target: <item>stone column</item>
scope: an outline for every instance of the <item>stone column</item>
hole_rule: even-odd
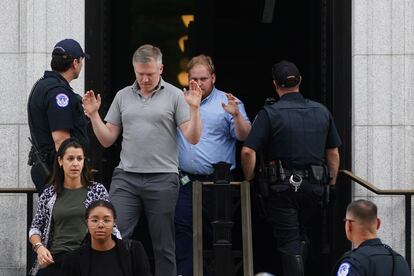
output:
[[[3,63],[0,67],[0,150],[0,188],[15,188],[34,187],[30,177],[30,168],[26,165],[29,147],[28,136],[29,136],[26,111],[27,98],[31,88],[35,81],[42,76],[44,70],[50,70],[51,51],[56,42],[65,38],[75,38],[84,47],[84,12],[84,0],[1,0],[0,5],[0,30],[0,59]],[[2,245],[0,249],[0,275],[25,275],[26,259],[26,243],[27,239],[26,226],[26,197],[7,194],[0,194],[0,240]],[[84,81],[83,73],[80,78],[71,83],[75,90],[83,93]]]
[[[409,0],[353,0],[352,36],[353,42],[352,66],[353,82],[353,170],[358,175],[382,189],[414,189],[414,133],[412,128],[414,121],[413,103],[414,69],[414,3]],[[365,198],[372,200],[378,204],[380,217],[383,223],[379,233],[381,239],[403,255],[405,254],[404,196],[378,196],[355,184],[353,193],[354,199]]]

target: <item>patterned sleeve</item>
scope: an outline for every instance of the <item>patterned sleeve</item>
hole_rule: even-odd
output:
[[[105,187],[105,186],[101,184],[97,184],[96,187],[97,185],[97,193],[98,199],[102,200],[109,201],[109,196],[108,192]]]
[[[42,237],[42,241],[43,240],[42,233],[45,226],[46,228],[46,221],[48,213],[47,206],[48,198],[50,198],[50,190],[48,189],[43,192],[39,199],[37,208],[36,213],[32,221],[31,226],[29,232],[29,239],[32,235],[36,234]]]
[[[104,185],[94,182],[88,192],[88,198],[87,203],[88,205],[94,201],[98,200],[102,200],[109,201],[109,195]]]

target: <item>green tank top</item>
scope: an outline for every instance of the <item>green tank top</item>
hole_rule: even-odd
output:
[[[85,208],[84,203],[87,193],[87,188],[84,187],[76,189],[64,189],[61,195],[56,200],[53,210],[53,224],[54,228],[52,241],[50,250],[52,254],[67,252],[72,251],[80,247],[80,245],[87,232],[87,226],[84,218],[85,214]]]

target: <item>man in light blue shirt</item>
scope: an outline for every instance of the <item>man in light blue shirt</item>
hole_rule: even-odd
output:
[[[188,276],[193,276],[192,249],[192,181],[196,180],[203,181],[212,181],[212,174],[214,170],[212,165],[221,161],[231,164],[231,171],[236,167],[235,156],[236,140],[244,141],[250,132],[251,124],[246,114],[243,103],[231,94],[219,90],[214,86],[216,79],[213,62],[209,56],[201,55],[192,58],[187,66],[189,81],[196,81],[202,91],[202,99],[200,109],[202,128],[200,141],[195,145],[188,143],[180,131],[177,135],[178,136],[180,180],[181,184],[175,215],[176,237],[176,253],[177,271],[179,275]]]

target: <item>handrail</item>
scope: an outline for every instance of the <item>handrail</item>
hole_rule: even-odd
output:
[[[411,196],[414,195],[414,189],[396,189],[392,190],[386,189],[380,189],[371,183],[359,177],[349,170],[340,170],[339,172],[346,176],[348,178],[374,193],[380,195],[405,195],[405,241],[406,239],[405,250],[406,259],[411,268],[411,212],[412,200]],[[0,194],[26,194],[27,202],[27,208],[26,212],[27,222],[27,233],[30,227],[33,215],[33,194],[37,193],[36,189],[32,188],[0,188]],[[246,271],[251,271],[251,240],[247,239],[245,254],[247,258],[245,264],[247,264]],[[30,263],[32,257],[30,244],[27,240],[26,263],[27,267]],[[249,198],[248,190],[244,189],[244,183],[238,182],[231,182],[232,185],[240,185],[244,194],[242,197]],[[249,225],[250,218],[245,213],[246,219],[246,224]],[[215,184],[212,182],[204,182],[203,185],[210,185]],[[197,257],[199,258],[198,263],[202,263],[202,255]],[[252,229],[247,229],[247,237],[249,233]],[[202,191],[195,189],[199,194]],[[196,250],[194,255],[198,255]],[[197,204],[193,204],[193,206],[197,206]],[[199,185],[195,185],[196,188]],[[201,267],[200,266],[202,272],[202,265]],[[30,269],[28,266],[27,270]],[[201,204],[201,197],[200,202]]]
[[[412,199],[412,195],[414,195],[414,189],[397,189],[393,190],[385,189],[385,190],[377,188],[377,187],[365,180],[357,176],[350,171],[346,170],[340,170],[339,172],[343,174],[350,179],[376,194],[381,195],[404,195],[405,199],[405,257],[411,269],[411,215]]]
[[[27,206],[26,212],[27,226],[27,232],[25,233],[28,233],[32,221],[33,215],[33,194],[37,193],[37,190],[33,188],[0,188],[0,194],[26,194]],[[32,251],[31,245],[28,239],[27,238],[26,259],[26,272],[27,276],[30,269],[29,265],[30,265],[32,257]]]
[[[7,193],[28,194],[33,193],[31,194],[37,193],[37,190],[34,188],[0,188],[0,194],[3,193]]]
[[[387,189],[383,190],[376,187],[374,185],[367,181],[357,176],[353,173],[351,171],[345,170],[340,170],[340,172],[344,174],[350,178],[352,180],[356,182],[367,189],[377,194],[382,195],[414,195],[414,189],[407,189],[409,190],[403,189],[399,189],[389,190]]]

